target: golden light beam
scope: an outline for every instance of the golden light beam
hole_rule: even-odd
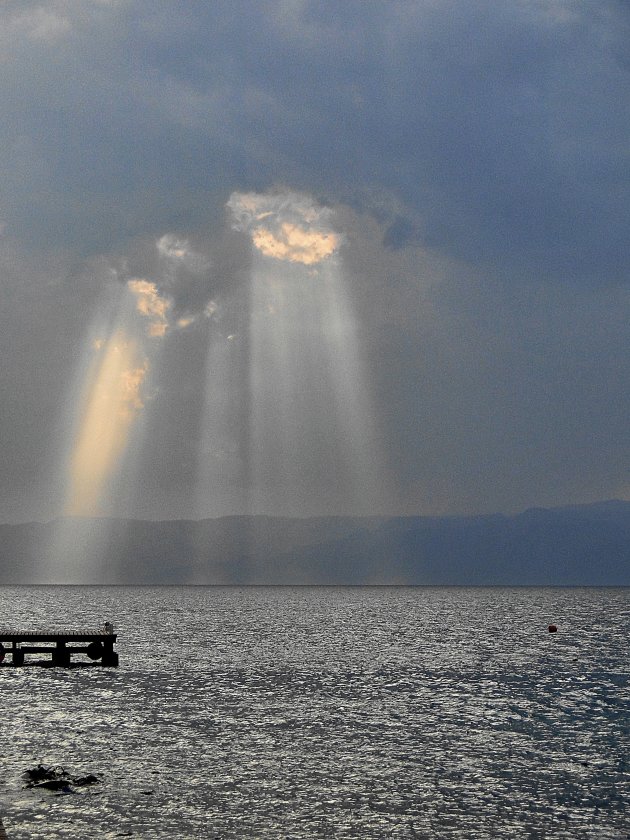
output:
[[[119,330],[100,346],[95,348],[100,355],[85,396],[81,420],[69,463],[69,479],[64,513],[68,516],[93,516],[102,514],[102,504],[112,478],[120,464],[128,443],[135,418],[143,407],[142,386],[149,369],[149,363],[136,342]]]

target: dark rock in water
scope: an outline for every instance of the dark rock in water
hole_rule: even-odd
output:
[[[33,782],[42,781],[48,777],[49,769],[40,764],[33,768],[24,771],[23,776],[27,781]]]
[[[92,774],[88,774],[80,777],[76,777],[72,779],[72,784],[78,787],[81,786],[85,786],[95,784],[100,782],[99,778]]]
[[[62,786],[68,783],[70,779],[69,775],[63,767],[57,766],[46,767],[40,764],[35,767],[27,770],[23,773],[23,777],[26,781],[26,787],[42,787],[45,783],[56,782],[62,782]]]
[[[70,780],[58,778],[60,779],[52,779],[28,785],[35,789],[40,789],[59,790],[68,789],[70,784]]]
[[[66,790],[66,792],[71,792],[71,786],[82,787],[101,782],[99,778],[92,774],[88,774],[81,776],[71,776],[63,767],[57,766],[47,767],[40,764],[33,768],[27,770],[23,773],[23,777],[26,781],[26,787],[33,788],[55,790]]]

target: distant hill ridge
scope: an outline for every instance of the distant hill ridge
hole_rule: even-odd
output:
[[[98,556],[90,582],[118,584],[316,584],[515,585],[630,585],[630,502],[614,500],[599,503],[555,508],[533,508],[512,516],[499,514],[443,517],[317,517],[304,519],[261,516],[231,516],[214,519],[154,521],[117,519],[66,519],[62,525],[66,543],[77,556]],[[60,582],[51,565],[51,547],[61,527],[59,522],[0,525],[0,580],[5,584]]]

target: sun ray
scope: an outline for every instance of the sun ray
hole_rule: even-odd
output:
[[[144,426],[143,417],[148,397],[147,383],[160,346],[160,340],[168,330],[169,299],[161,297],[154,283],[135,278],[125,284],[115,283],[108,288],[99,304],[93,325],[88,331],[84,353],[79,363],[74,385],[68,397],[64,428],[66,440],[62,462],[63,503],[57,529],[43,575],[48,582],[97,582],[102,574],[109,534],[103,520],[116,512],[133,496],[136,461]]]
[[[250,234],[253,258],[249,304],[249,448],[250,512],[299,516],[340,512],[372,512],[378,508],[382,473],[376,434],[354,316],[339,254],[343,239],[332,227],[332,211],[297,193],[249,194],[234,193],[228,203],[236,228]]]
[[[127,447],[135,419],[143,407],[142,386],[149,369],[149,361],[142,352],[137,341],[130,337],[122,330],[118,330],[96,351],[100,354],[92,382],[88,388],[78,432],[69,465],[69,482],[64,514],[70,516],[98,516],[104,512],[104,498]]]

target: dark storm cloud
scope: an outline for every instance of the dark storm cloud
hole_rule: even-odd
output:
[[[251,266],[251,250],[248,240],[220,223],[215,231],[197,232],[193,235],[166,233],[156,237],[140,237],[125,243],[124,249],[108,254],[109,265],[116,270],[120,282],[124,283],[133,277],[149,278],[155,283],[161,294],[165,295],[172,301],[174,317],[195,317],[205,310],[210,301],[218,297],[224,298],[227,292],[232,292],[248,278]]]
[[[420,3],[185,3],[176,8],[170,3],[8,3],[5,9],[3,123],[4,216],[12,233],[39,243],[63,242],[82,249],[106,250],[112,241],[159,228],[192,228],[207,223],[232,187],[263,190],[275,181],[368,206],[375,191],[390,192],[424,219],[424,241],[451,254],[481,262],[528,265],[541,271],[621,278],[627,257],[626,202],[628,109],[628,12],[622,4],[560,2],[444,2]],[[397,222],[387,244],[397,244]]]
[[[389,429],[390,456],[411,512],[418,507],[436,512],[477,509],[500,510],[506,506],[551,505],[576,496],[592,499],[627,494],[627,417],[630,405],[625,384],[630,373],[626,294],[620,288],[567,290],[542,286],[527,291],[518,307],[504,284],[484,278],[483,284],[474,283],[469,272],[454,271],[442,287],[432,292],[433,312],[416,331],[389,325],[381,327],[380,358],[373,361],[377,372],[378,404]]]

